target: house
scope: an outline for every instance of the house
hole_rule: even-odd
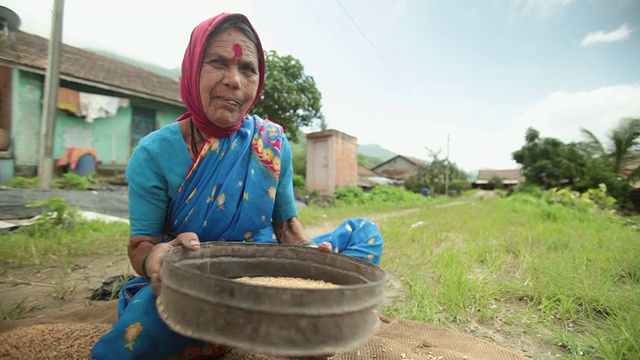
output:
[[[626,179],[630,177],[634,171],[639,171],[636,169],[640,168],[640,153],[633,153],[633,159],[625,162],[624,162],[618,174],[623,178]],[[630,183],[633,188],[640,188],[640,180],[636,178],[635,179],[631,179],[631,183]]]
[[[381,176],[398,180],[405,179],[410,176],[418,174],[418,169],[421,167],[428,166],[426,162],[411,157],[400,155],[394,157],[372,168],[372,171]]]
[[[358,168],[358,186],[366,192],[379,185],[396,185],[400,181],[380,176],[371,170],[359,165]]]
[[[479,170],[476,181],[472,183],[472,188],[489,189],[494,189],[496,184],[491,180],[500,180],[503,187],[512,187],[524,183],[525,179],[520,170],[521,169],[509,169],[507,170]]]
[[[306,134],[307,144],[306,192],[310,193],[313,191],[317,191],[324,195],[332,195],[335,190],[341,187],[348,186],[358,186],[357,139],[354,137],[336,130],[330,129]]]
[[[53,157],[58,160],[69,147],[85,147],[94,149],[100,164],[100,170],[124,170],[130,155],[140,138],[152,131],[172,122],[186,111],[181,99],[178,80],[159,75],[114,59],[67,45],[62,45]],[[10,134],[10,144],[8,149],[1,149],[0,160],[4,162],[2,168],[15,170],[14,176],[34,176],[37,171],[39,148],[39,136],[42,117],[45,75],[48,62],[48,39],[18,30],[12,30],[8,36],[0,32],[3,40],[0,44],[0,127]],[[8,167],[6,161],[12,162]]]

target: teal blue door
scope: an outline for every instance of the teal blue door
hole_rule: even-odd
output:
[[[155,117],[156,113],[155,110],[148,109],[139,107],[132,107],[132,119],[131,142],[131,148],[132,150],[136,147],[138,143],[142,138],[156,129],[156,121]]]

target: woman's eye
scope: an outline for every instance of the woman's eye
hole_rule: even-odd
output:
[[[207,62],[207,63],[213,66],[223,66],[226,64],[220,59],[213,59]]]
[[[243,72],[246,72],[252,74],[256,74],[256,71],[254,67],[250,66],[243,66],[242,69]]]

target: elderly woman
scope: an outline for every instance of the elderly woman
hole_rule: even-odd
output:
[[[154,300],[161,290],[160,270],[164,256],[170,248],[178,246],[197,252],[202,241],[229,241],[296,244],[319,247],[319,251],[334,251],[379,264],[383,241],[377,226],[364,219],[348,219],[334,231],[311,240],[305,235],[298,219],[293,193],[291,149],[282,127],[249,112],[259,96],[264,84],[265,58],[257,33],[244,15],[224,13],[204,21],[194,29],[182,63],[181,96],[188,111],[173,123],[150,134],[141,141],[132,155],[126,173],[129,184],[129,197],[131,236],[128,251],[132,266],[140,276],[123,285],[119,301],[118,320],[111,330],[98,341],[91,352],[94,359],[179,359],[212,358],[224,353],[225,348],[186,337],[173,332],[159,317]]]

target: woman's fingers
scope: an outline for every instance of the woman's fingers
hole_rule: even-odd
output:
[[[150,275],[151,279],[152,292],[156,297],[160,295],[162,284],[162,282],[161,277],[159,272]]]
[[[150,254],[148,255],[145,268],[146,273],[151,277],[154,274],[158,273],[161,266],[164,255],[171,247],[168,243],[162,243],[154,246]]]
[[[319,250],[321,251],[330,252],[332,251],[332,247],[331,243],[324,241],[326,242],[322,242],[318,247]]]
[[[197,234],[192,232],[186,232],[180,234],[174,239],[169,243],[173,246],[182,246],[189,250],[194,251],[200,249],[200,242]]]
[[[160,271],[164,257],[172,248],[181,246],[191,251],[196,251],[200,249],[200,242],[196,233],[182,233],[169,242],[155,245],[147,259],[146,270],[150,278],[154,295],[158,296],[161,291],[162,281]]]

